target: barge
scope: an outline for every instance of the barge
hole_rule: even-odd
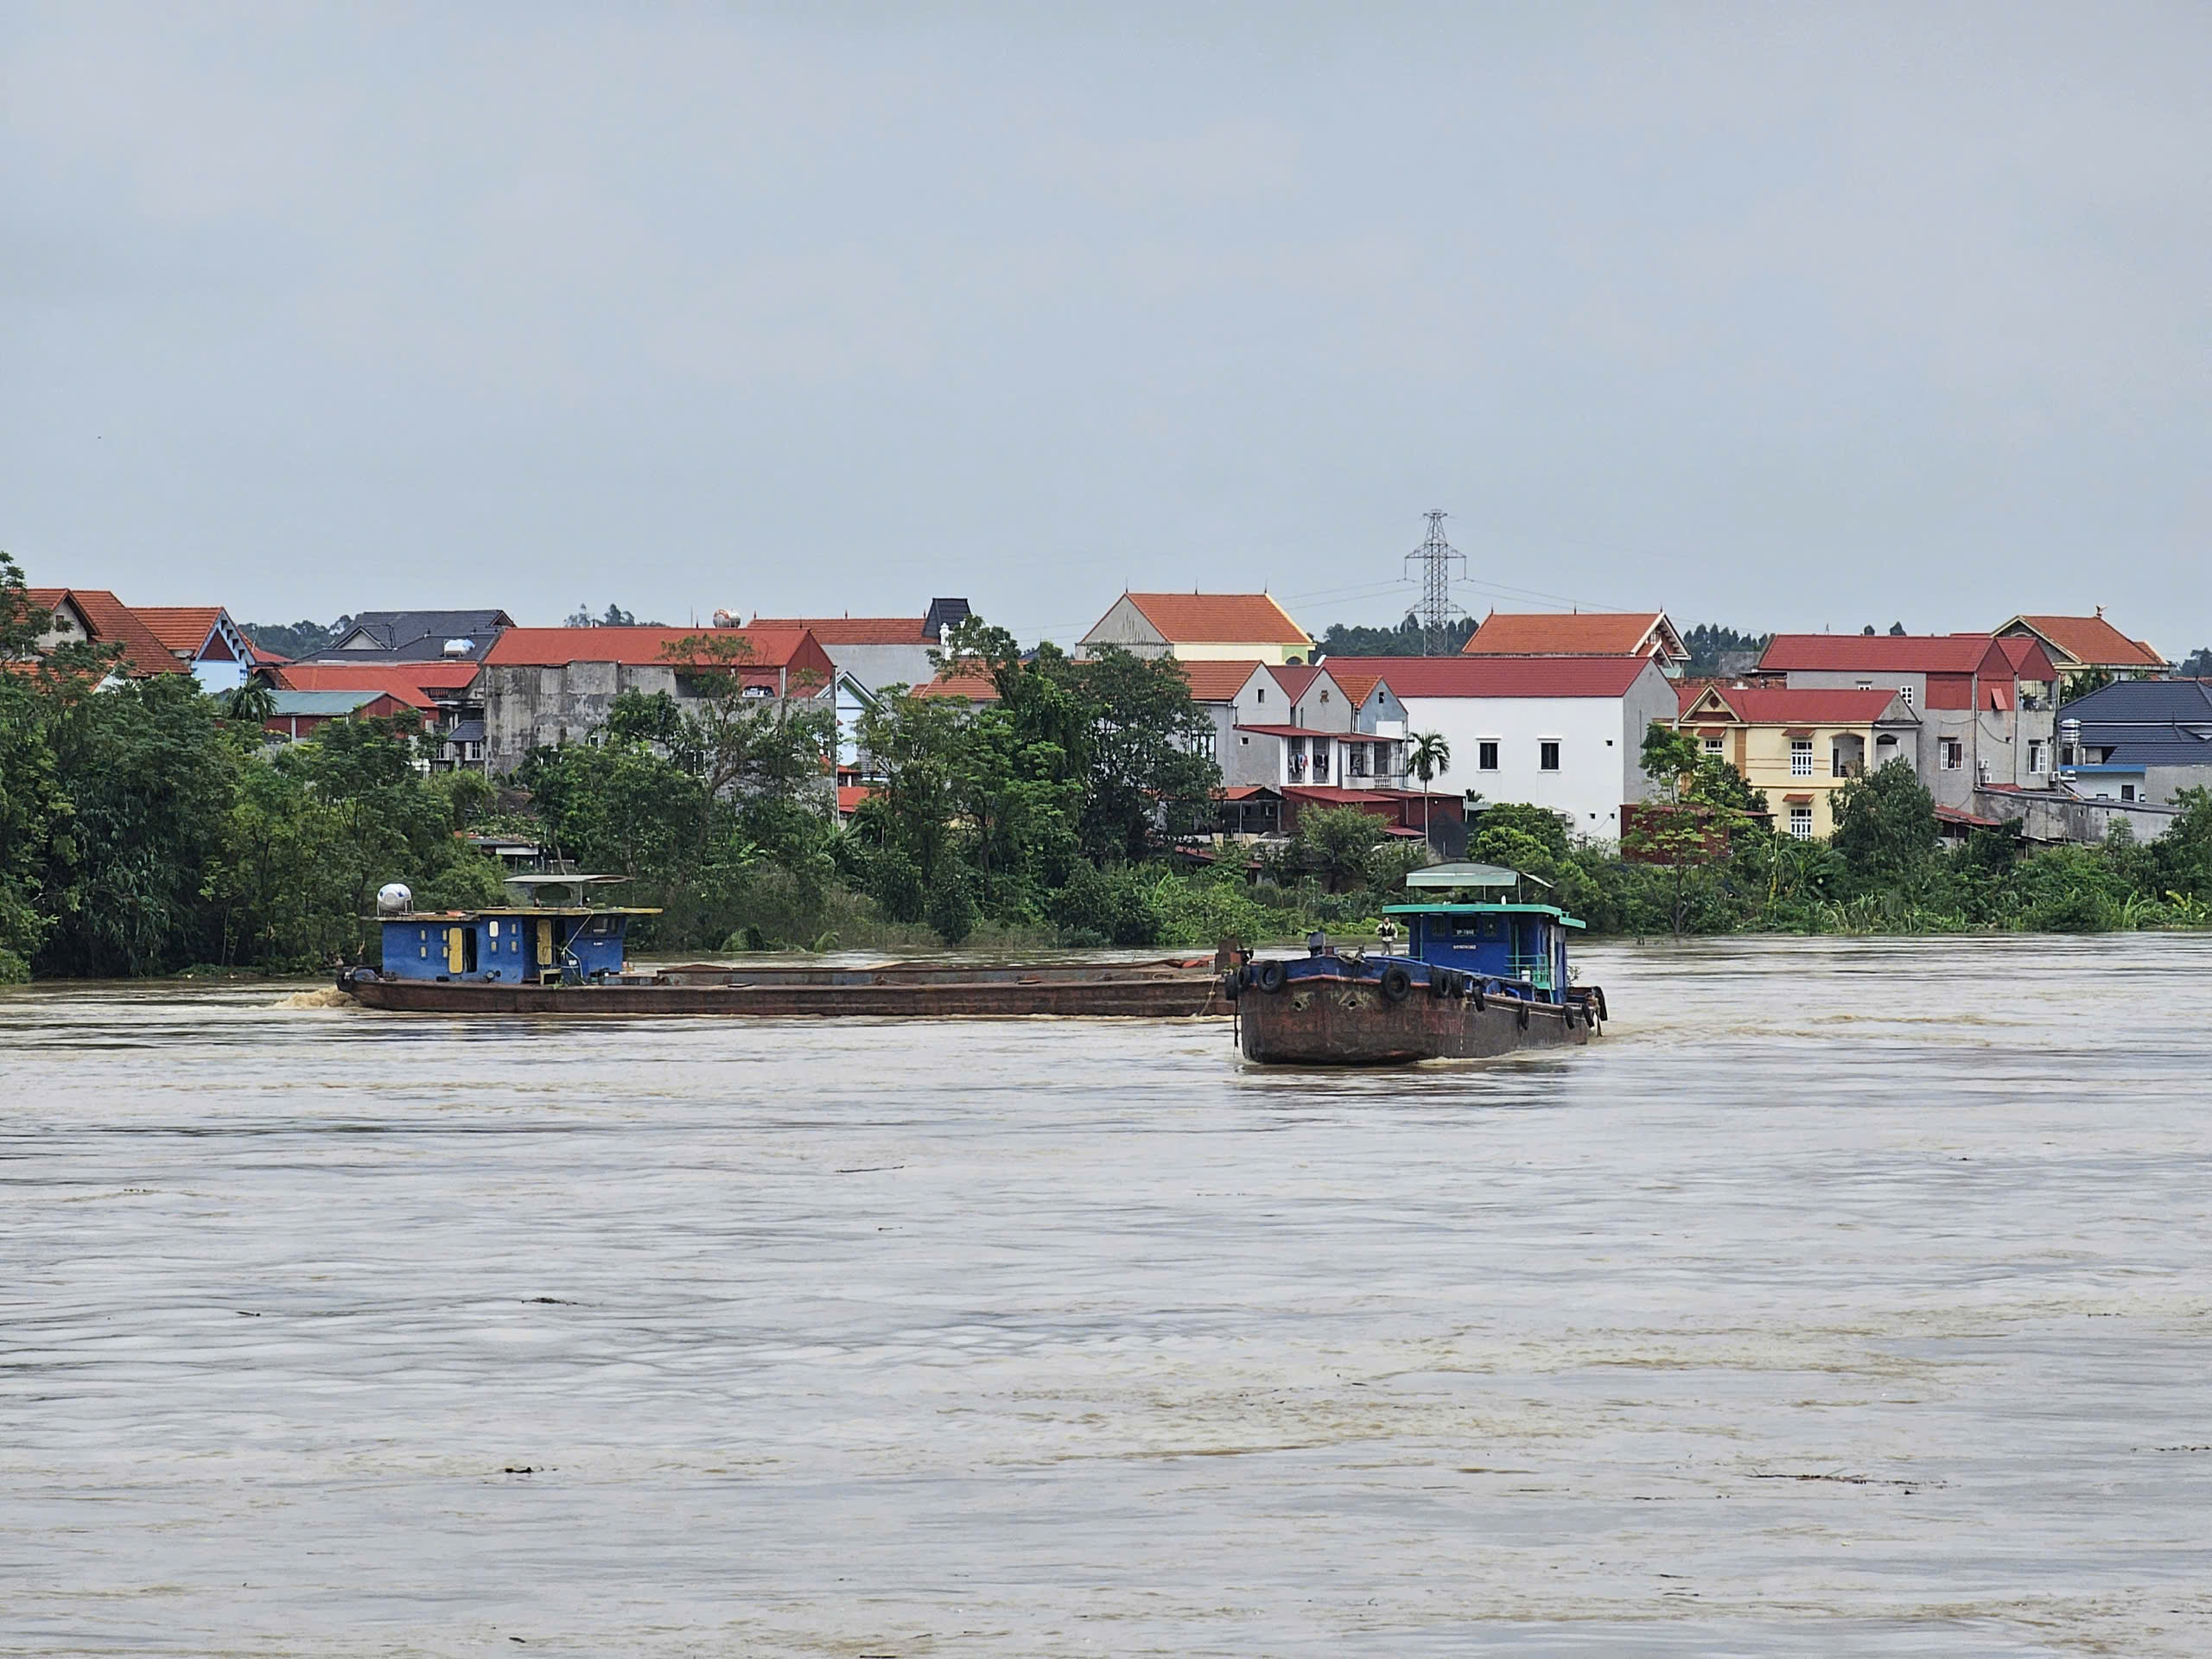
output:
[[[1485,1059],[1533,1048],[1584,1045],[1600,1032],[1608,1013],[1602,988],[1573,984],[1567,958],[1567,934],[1585,925],[1555,906],[1529,901],[1447,900],[1386,906],[1386,925],[1407,928],[1406,949],[1341,950],[1316,935],[1306,957],[1246,962],[1230,976],[1225,988],[1236,1002],[1239,1052],[1255,1065],[1384,1066],[1440,1059]],[[1465,864],[1433,867],[1408,878],[1412,887],[1495,892],[1533,879],[1501,867]]]
[[[625,959],[629,918],[653,911],[587,904],[583,894],[600,877],[512,877],[522,903],[464,912],[416,912],[406,887],[395,883],[378,895],[382,948],[378,965],[343,969],[337,986],[366,1008],[406,1013],[560,1017],[696,1015],[916,1018],[1022,1016],[1171,1019],[1227,1016],[1225,955],[1136,963],[1058,963],[1034,965],[961,963],[893,963],[870,966],[690,964],[634,972]]]

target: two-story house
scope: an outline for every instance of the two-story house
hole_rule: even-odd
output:
[[[1820,690],[1709,683],[1681,688],[1681,709],[1675,724],[1699,738],[1703,753],[1723,759],[1753,787],[1764,791],[1777,829],[1800,839],[1826,839],[1834,830],[1834,794],[1847,782],[1892,760],[1916,761],[1922,722],[1902,692],[1886,688]]]
[[[2033,638],[1963,633],[1945,635],[1776,635],[1761,658],[1757,678],[1792,690],[1886,690],[1901,699],[1920,722],[1917,769],[1939,808],[1972,811],[1976,789],[2048,788],[2053,756],[2054,696],[2059,671]]]
[[[1640,767],[1643,737],[1652,722],[1672,723],[1679,710],[1675,688],[1654,655],[1624,654],[1588,657],[1462,655],[1446,658],[1330,658],[1324,666],[1334,675],[1374,674],[1389,685],[1402,710],[1409,752],[1425,733],[1443,737],[1451,758],[1430,786],[1459,798],[1475,793],[1491,803],[1528,803],[1555,810],[1576,835],[1603,842],[1618,839],[1622,804],[1648,798],[1651,789]]]
[[[2083,798],[2171,807],[2183,789],[2212,787],[2212,683],[2196,679],[2115,681],[2063,706],[2058,714],[2060,781]]]

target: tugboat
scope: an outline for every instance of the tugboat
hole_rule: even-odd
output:
[[[1440,899],[1386,906],[1383,949],[1341,950],[1319,933],[1309,938],[1307,957],[1246,961],[1228,975],[1224,988],[1236,1002],[1240,1054],[1255,1064],[1313,1066],[1405,1065],[1424,1060],[1493,1058],[1528,1048],[1586,1044],[1608,1016],[1603,989],[1572,984],[1567,961],[1567,934],[1586,925],[1554,905],[1523,900],[1525,887],[1544,882],[1503,867],[1460,862],[1431,867],[1408,876],[1408,887],[1442,892]],[[1402,954],[1388,931],[1402,921],[1408,932]],[[1454,898],[1459,891],[1500,897]]]

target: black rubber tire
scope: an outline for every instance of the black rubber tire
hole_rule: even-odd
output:
[[[1394,964],[1385,969],[1380,978],[1380,989],[1384,998],[1390,1002],[1402,1002],[1409,995],[1413,987],[1410,973],[1402,965]]]
[[[1516,1026],[1523,1031],[1529,1027],[1530,1003],[1526,996],[1518,999],[1516,1006]]]
[[[1260,963],[1254,971],[1255,985],[1262,992],[1271,995],[1279,993],[1284,988],[1287,976],[1284,964],[1280,960],[1272,960]]]
[[[1487,1001],[1482,983],[1478,980],[1472,988],[1471,997],[1476,1012],[1479,1014],[1486,1011]]]
[[[1432,996],[1438,1000],[1447,1000],[1457,993],[1459,976],[1452,969],[1440,968],[1432,968],[1430,974],[1429,987]]]
[[[1230,969],[1221,976],[1224,994],[1228,1000],[1235,1001],[1240,997],[1243,988],[1243,977],[1242,970]]]

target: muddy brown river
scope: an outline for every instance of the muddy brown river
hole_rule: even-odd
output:
[[[0,997],[0,1653],[842,1655],[2199,1655],[2212,1651],[2212,937],[2132,936],[2087,940],[1741,941],[1582,950],[1617,1018],[1599,1045],[1478,1067],[1351,1076],[1239,1070],[1226,1025],[465,1021],[279,1006],[288,988],[35,987]]]

